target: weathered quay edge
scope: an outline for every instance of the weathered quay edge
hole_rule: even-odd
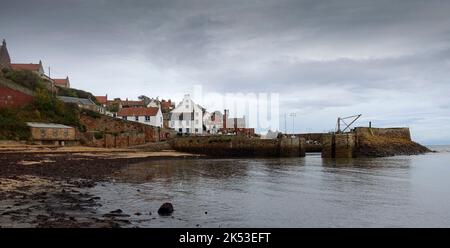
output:
[[[412,155],[421,154],[432,151],[427,148],[413,141],[412,142],[409,128],[380,128],[356,127],[350,133],[332,134],[324,134],[322,138],[322,157],[327,158],[340,158],[363,157],[382,157],[400,155]]]
[[[261,139],[256,137],[234,136],[190,136],[188,137],[180,137],[174,138],[168,141],[171,146],[174,150],[197,154],[202,154],[214,157],[305,157],[305,148],[304,150],[305,141],[303,138],[293,137],[284,137],[276,139]]]

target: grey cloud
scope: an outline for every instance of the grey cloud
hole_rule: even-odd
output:
[[[321,121],[345,112],[361,111],[382,121],[383,116],[391,116],[394,123],[417,125],[421,139],[437,140],[426,126],[442,124],[441,118],[425,122],[416,120],[427,116],[425,107],[439,115],[448,115],[450,84],[450,1],[396,0],[353,0],[331,1],[296,0],[260,0],[238,1],[183,0],[125,1],[111,0],[31,1],[15,0],[2,4],[0,11],[0,36],[6,38],[14,61],[31,62],[42,59],[59,74],[70,74],[74,86],[98,93],[127,97],[137,97],[139,90],[169,97],[175,90],[199,83],[207,90],[219,92],[280,92],[284,111],[298,111],[306,115],[320,131],[327,128]],[[418,115],[411,118],[408,114]]]

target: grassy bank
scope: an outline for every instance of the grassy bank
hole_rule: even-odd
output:
[[[15,83],[32,91],[34,99],[32,103],[26,106],[19,108],[0,108],[0,139],[15,140],[28,140],[30,137],[30,131],[25,122],[45,122],[58,123],[81,128],[79,117],[79,109],[77,105],[73,104],[66,104],[54,97],[45,87],[46,81],[30,71],[2,71],[0,74],[0,80],[6,80],[11,83]]]

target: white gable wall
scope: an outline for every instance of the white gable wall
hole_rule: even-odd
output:
[[[203,116],[202,109],[196,104],[192,100],[189,95],[185,95],[183,101],[179,103],[177,107],[173,109],[170,113],[169,127],[180,133],[201,134],[203,133]],[[180,121],[180,116],[182,117]]]
[[[146,119],[146,116],[126,116],[126,120],[131,121],[138,122],[143,124],[150,125],[156,127],[163,127],[163,118],[162,113],[160,108],[159,107],[157,114],[154,116],[150,116],[150,120]],[[125,119],[123,116],[116,116],[116,118]],[[137,117],[137,121],[136,118],[136,117]]]

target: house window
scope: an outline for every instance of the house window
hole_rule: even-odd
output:
[[[195,120],[195,124],[199,124],[199,120]]]
[[[199,116],[199,112],[196,112],[196,116]]]
[[[198,128],[195,128],[195,133],[198,133]]]
[[[189,105],[185,105],[185,108],[188,109],[189,107]]]
[[[189,133],[190,131],[190,129],[188,128],[186,128],[186,133]]]
[[[188,119],[186,122],[186,125],[190,125],[190,123]]]
[[[160,118],[160,122],[163,122],[163,118],[161,116]]]
[[[122,116],[122,119],[127,120],[127,116]]]
[[[145,121],[148,122],[150,121],[150,116],[145,116]]]
[[[179,132],[182,133],[182,128],[179,128]]]
[[[135,121],[138,121],[139,119],[139,117],[137,116],[135,116]]]
[[[174,127],[175,126],[175,122],[173,121],[171,121],[171,126]]]

